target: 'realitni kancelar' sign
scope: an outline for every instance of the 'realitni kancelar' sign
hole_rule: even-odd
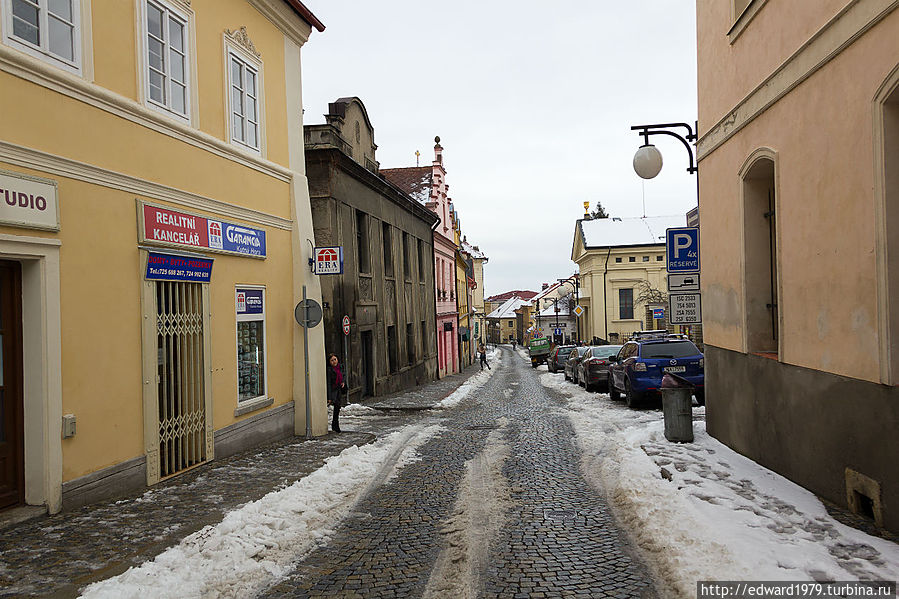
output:
[[[141,203],[139,212],[141,221],[139,229],[141,242],[178,247],[186,247],[262,258],[266,257],[266,240],[265,231],[192,214]]]

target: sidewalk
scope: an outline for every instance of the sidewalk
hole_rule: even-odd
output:
[[[480,369],[475,364],[462,372],[402,393],[370,399],[365,405],[385,412],[372,430],[354,432],[350,430],[307,441],[301,437],[292,437],[201,466],[137,494],[94,504],[51,516],[44,516],[0,529],[0,597],[46,596],[57,597],[77,597],[79,589],[90,583],[116,575],[149,559],[207,525],[219,522],[227,512],[276,490],[290,485],[321,467],[325,460],[351,446],[370,443],[379,435],[393,429],[405,416],[390,411],[430,409]]]

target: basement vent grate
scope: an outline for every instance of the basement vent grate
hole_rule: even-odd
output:
[[[546,509],[544,512],[544,518],[548,520],[557,521],[571,521],[575,520],[576,514],[575,510],[559,509]]]
[[[495,430],[499,428],[497,425],[484,424],[482,425],[474,425],[466,427],[466,430]]]

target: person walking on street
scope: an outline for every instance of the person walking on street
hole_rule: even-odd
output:
[[[485,365],[490,371],[491,367],[487,361],[486,354],[486,348],[481,344],[478,349],[479,349],[480,363],[480,368],[482,371]]]
[[[339,412],[341,405],[342,397],[346,389],[346,384],[344,380],[337,356],[332,353],[329,357],[327,371],[327,401],[328,405],[333,406],[332,431],[336,433],[340,433],[339,418]]]

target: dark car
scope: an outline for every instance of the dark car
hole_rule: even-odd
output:
[[[576,346],[572,345],[560,345],[562,346],[557,346],[551,351],[547,362],[549,371],[556,374],[559,370],[564,370],[564,366],[571,351]]]
[[[577,368],[578,375],[577,380],[588,391],[599,389],[608,390],[608,382],[610,358],[617,356],[622,345],[591,346],[583,356]]]
[[[578,382],[577,377],[577,366],[582,356],[590,348],[587,346],[580,347],[574,347],[571,351],[565,363],[564,370],[566,380],[570,380],[576,383]]]
[[[645,399],[654,399],[658,397],[662,378],[665,372],[670,372],[690,382],[694,387],[694,393],[699,404],[704,406],[704,356],[692,341],[682,336],[670,334],[665,331],[638,332],[634,338],[623,346],[609,367],[609,396],[614,400],[620,399],[623,394],[629,407],[636,407]]]

